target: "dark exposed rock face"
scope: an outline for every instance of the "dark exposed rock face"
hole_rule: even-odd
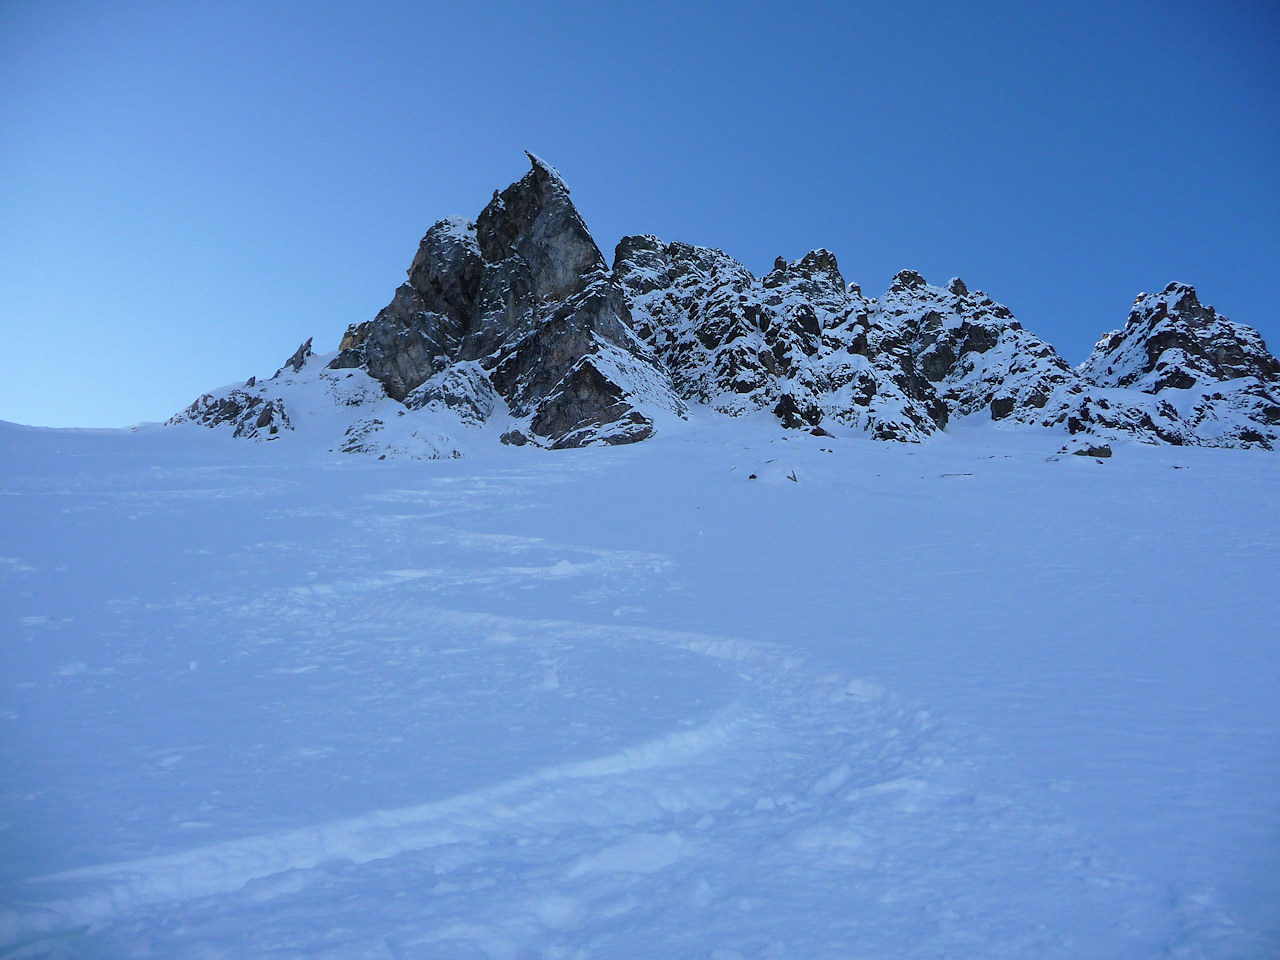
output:
[[[492,199],[474,222],[443,220],[426,233],[409,272],[409,280],[375,319],[348,329],[333,368],[363,367],[397,400],[404,400],[455,363],[474,363],[467,378],[480,399],[459,397],[457,381],[450,406],[467,410],[470,418],[484,420],[493,408],[492,395],[502,399],[515,417],[528,419],[528,431],[553,446],[578,446],[595,441],[618,442],[642,438],[652,431],[652,409],[681,410],[666,378],[631,329],[628,305],[556,172],[531,155],[532,171]]]
[[[335,368],[361,367],[382,384],[391,398],[402,400],[460,351],[467,320],[471,317],[483,266],[471,223],[457,219],[439,221],[424,236],[409,271],[410,281],[398,287],[391,302],[372,320],[350,327],[341,341],[339,355],[330,365]]]
[[[293,355],[286,361],[285,365],[278,369],[274,376],[279,377],[287,368],[296,373],[302,370],[308,358],[313,355],[312,344],[314,338],[309,338],[300,345]]]
[[[881,299],[866,299],[858,285],[847,283],[832,253],[819,249],[791,262],[781,257],[761,278],[719,250],[634,235],[620,242],[610,271],[556,171],[531,155],[531,171],[494,197],[475,220],[441,220],[424,235],[404,282],[374,319],[349,327],[336,354],[314,359],[308,339],[273,376],[203,396],[171,421],[230,427],[234,435],[267,440],[294,429],[297,417],[335,409],[341,434],[332,449],[382,456],[457,456],[458,446],[438,424],[474,427],[499,418],[502,443],[558,448],[633,442],[651,436],[658,413],[683,415],[685,399],[733,416],[769,410],[782,426],[823,435],[849,429],[875,438],[917,441],[965,418],[1061,430],[1092,449],[1102,439],[1126,437],[1161,443],[1270,447],[1280,442],[1280,366],[1255,331],[1218,315],[1182,283],[1137,299],[1126,326],[1102,339],[1089,361],[1073,370],[1051,346],[1023,328],[1006,307],[956,278],[940,288],[910,269],[899,272]]]

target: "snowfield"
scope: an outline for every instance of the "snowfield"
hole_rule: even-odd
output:
[[[410,462],[322,453],[295,437],[253,444],[195,426],[95,432],[0,426],[0,957],[113,958],[977,958],[1271,958],[1280,952],[1280,459],[1272,453],[1114,443],[1110,460],[1057,455],[1065,437],[1031,429],[956,426],[918,446],[785,432],[768,413],[732,421],[703,412],[639,445],[551,452],[499,445],[500,426],[476,428],[465,458]]]

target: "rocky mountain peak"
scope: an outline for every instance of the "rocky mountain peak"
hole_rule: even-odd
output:
[[[280,376],[287,368],[296,373],[301,371],[309,358],[313,355],[312,343],[314,338],[309,338],[302,343],[281,368],[277,370],[275,376]]]
[[[570,197],[568,188],[557,172],[531,153],[527,153],[532,169],[520,179],[496,195],[476,219],[476,236],[481,256],[488,262],[497,263],[516,256],[526,267],[534,296],[544,300],[561,300],[581,290],[595,275],[606,271],[606,264],[600,251]]]
[[[371,404],[368,390],[345,381],[357,370],[381,387],[396,419],[416,411],[449,416],[472,427],[499,415],[510,421],[504,435],[510,442],[559,447],[638,440],[651,434],[655,415],[681,416],[684,409],[667,376],[633,331],[627,302],[555,169],[529,153],[531,168],[523,177],[495,195],[474,221],[456,217],[439,221],[425,233],[408,271],[408,279],[374,319],[349,327],[322,377],[324,392],[345,406],[360,408]],[[263,408],[267,390],[302,389],[297,377],[273,386],[252,384],[258,394],[235,397],[233,403],[205,402],[192,416],[212,425]],[[351,425],[340,448],[363,451],[380,449],[389,428],[385,416],[369,416]],[[290,362],[290,369],[305,376],[303,350]],[[287,400],[274,398],[281,412],[288,408]]]
[[[1087,378],[1102,385],[1134,388],[1153,394],[1165,389],[1185,389],[1249,376],[1266,382],[1280,379],[1280,365],[1255,330],[1218,314],[1212,306],[1203,305],[1191,285],[1174,281],[1158,294],[1139,294],[1124,327],[1103,337],[1080,370]]]
[[[777,258],[773,269],[761,279],[762,286],[768,289],[789,285],[802,284],[814,289],[824,288],[836,296],[847,296],[847,286],[842,276],[835,255],[824,249],[811,251],[798,260],[789,263],[782,257]]]
[[[919,272],[904,269],[896,274],[891,283],[890,290],[896,292],[918,289],[926,286],[926,282]]]
[[[1182,282],[1137,299],[1123,329],[1105,336],[1087,362],[1074,370],[1046,343],[1022,327],[1007,307],[957,278],[937,287],[913,270],[900,271],[880,299],[867,300],[856,283],[847,283],[832,252],[818,248],[791,262],[780,256],[762,278],[720,250],[640,234],[621,239],[610,270],[559,173],[532,153],[528,172],[492,198],[475,219],[441,219],[423,235],[404,282],[374,319],[350,326],[334,354],[314,358],[309,339],[269,381],[250,381],[200,398],[174,420],[231,426],[236,436],[277,440],[329,402],[346,428],[335,449],[384,455],[454,455],[448,431],[478,429],[496,420],[505,443],[560,447],[644,440],[662,418],[684,416],[686,400],[732,416],[769,410],[783,426],[823,433],[849,431],[879,439],[918,441],[966,417],[1053,429],[1103,439],[1129,437],[1151,442],[1268,447],[1280,442],[1280,365],[1254,330],[1220,316]]]
[[[721,251],[637,236],[620,243],[613,270],[629,299],[636,330],[665,364],[681,394],[734,417],[767,408],[786,426],[805,429],[849,428],[887,439],[920,439],[945,424],[946,410],[912,367],[911,358],[892,334],[875,323],[866,301],[846,287],[834,255],[820,249],[790,263],[780,257],[771,271],[758,280],[748,269]]]
[[[1075,376],[1069,365],[1047,344],[1024,329],[1007,307],[980,291],[972,291],[958,278],[951,279],[945,288],[929,284],[915,271],[899,272],[878,306],[882,324],[896,330],[921,377],[929,382],[948,410],[949,420],[978,414],[998,421],[1011,417],[1020,423],[1041,419],[1051,396]]]
[[[1254,329],[1234,322],[1201,303],[1193,286],[1175,281],[1159,293],[1138,295],[1124,327],[1104,336],[1078,371],[1084,382],[1115,390],[1124,389],[1130,397],[1153,397],[1155,415],[1151,418],[1161,440],[1217,446],[1251,446],[1272,449],[1280,440],[1280,364]]]

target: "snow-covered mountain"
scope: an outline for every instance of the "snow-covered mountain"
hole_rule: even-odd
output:
[[[475,220],[442,219],[424,235],[405,282],[374,319],[349,327],[334,354],[314,355],[308,340],[273,377],[206,393],[169,422],[195,422],[261,441],[306,432],[336,450],[380,456],[455,457],[480,438],[555,448],[638,442],[698,403],[730,417],[770,410],[784,426],[827,434],[856,433],[886,440],[919,441],[962,419],[1046,428],[1082,437],[1193,445],[1273,448],[1280,439],[1280,365],[1255,331],[1200,304],[1191,286],[1173,283],[1160,295],[1139,295],[1125,328],[1103,337],[1091,358],[1075,370],[1049,345],[1021,326],[1008,308],[957,278],[941,288],[904,269],[881,298],[867,299],[856,284],[847,284],[832,253],[818,249],[791,263],[781,258],[761,279],[722,251],[640,235],[622,239],[610,270],[557,170],[530,154],[531,171],[492,199]]]
[[[554,169],[533,158],[531,171],[471,220],[443,220],[429,230],[390,305],[321,354],[306,340],[275,373],[202,396],[167,427],[59,431],[0,422],[0,945],[12,960],[268,958],[546,960],[954,958],[1265,960],[1280,956],[1280,703],[1277,699],[1280,523],[1273,457],[1197,446],[1272,447],[1280,438],[1280,367],[1253,331],[1220,317],[1181,284],[1138,300],[1128,324],[1075,369],[988,295],[904,271],[871,300],[820,249],[758,277],[721,251],[639,235],[623,239],[609,268]],[[1101,468],[1112,439],[1138,440]],[[523,446],[588,448],[533,457]]]

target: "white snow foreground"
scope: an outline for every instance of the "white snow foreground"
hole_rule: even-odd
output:
[[[319,452],[319,444],[247,444],[203,430],[56,431],[0,425],[0,772],[0,957],[444,958],[1271,957],[1280,953],[1280,732],[1277,570],[1280,546],[1275,457],[1266,453],[1117,444],[1111,460],[1057,455],[1062,438],[1036,431],[964,429],[909,447],[783,431],[767,415],[674,424],[644,445],[548,452],[478,442],[465,460],[384,461]]]

